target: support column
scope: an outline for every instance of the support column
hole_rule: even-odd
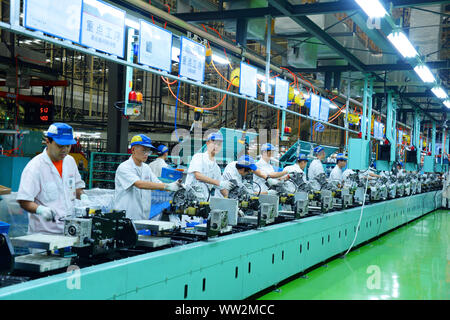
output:
[[[247,38],[247,29],[248,23],[247,19],[239,18],[236,23],[236,43],[244,47],[246,46]],[[237,120],[236,127],[239,128],[243,128],[244,124],[245,112],[245,101],[242,99],[238,99],[238,107]]]

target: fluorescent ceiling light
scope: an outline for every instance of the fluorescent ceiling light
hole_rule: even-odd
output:
[[[332,109],[338,109],[337,105],[336,107],[331,101],[329,104],[329,108]]]
[[[220,64],[229,64],[229,60],[225,58],[220,56],[220,55],[213,54],[212,57],[213,61]]]
[[[415,66],[414,70],[425,83],[431,83],[435,82],[435,78],[431,71],[430,70],[426,65]]]
[[[446,100],[445,102],[444,100],[444,105],[448,108],[450,108],[450,100]]]
[[[417,57],[418,53],[409,40],[403,32],[392,32],[388,37],[389,40],[397,50],[401,53],[403,57],[408,58],[412,58]]]
[[[383,18],[387,13],[387,12],[381,3],[377,0],[355,0],[356,2],[364,11],[370,18]]]
[[[431,90],[435,95],[437,97],[441,99],[447,99],[448,97],[447,93],[441,88],[443,87],[434,87],[436,88],[432,88]]]

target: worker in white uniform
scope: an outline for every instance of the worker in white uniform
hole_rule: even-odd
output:
[[[152,171],[155,175],[157,177],[161,177],[162,169],[170,166],[166,163],[168,156],[169,150],[167,146],[163,145],[159,145],[157,148],[157,152],[158,158],[153,161],[149,164],[150,167]]]
[[[277,183],[279,182],[272,178],[267,174],[258,169],[253,158],[248,155],[243,155],[236,161],[230,162],[225,168],[223,172],[222,179],[225,180],[234,180],[239,185],[243,185],[243,177],[244,177],[250,174],[253,174],[263,179],[268,181],[269,185],[272,183]],[[259,189],[258,191],[254,191],[259,194]]]
[[[320,186],[319,182],[314,179],[320,174],[325,174],[324,168],[322,162],[325,157],[325,152],[323,147],[322,146],[318,146],[314,148],[313,153],[316,158],[311,163],[308,170],[308,180],[310,181],[311,185],[314,190],[320,190]]]
[[[172,192],[178,191],[180,187],[180,182],[176,181],[168,184],[161,182],[154,174],[146,163],[149,155],[154,147],[151,143],[151,139],[142,134],[133,137],[131,141],[131,155],[129,159],[120,164],[116,171],[115,180],[115,191],[114,208],[117,210],[126,210],[126,217],[135,220],[145,220],[149,219],[151,204],[151,190],[162,190]],[[159,220],[160,214],[151,219],[154,220]]]
[[[42,153],[36,156],[27,164],[22,173],[18,193],[16,198],[22,208],[28,212],[29,216],[29,221],[28,232],[31,234],[35,233],[54,234],[63,234],[64,230],[64,218],[67,216],[72,216],[75,198],[88,202],[88,197],[82,192],[86,185],[81,179],[76,163],[73,157],[68,154],[72,145],[77,143],[73,138],[73,130],[71,126],[63,123],[53,123],[49,128],[46,134],[45,139],[46,147]]]
[[[298,158],[297,159],[297,163],[293,165],[285,167],[284,170],[290,173],[293,172],[297,172],[302,174],[303,181],[306,183],[307,183],[306,172],[305,174],[305,169],[307,165],[308,161],[307,155],[303,154],[299,154]]]
[[[256,162],[257,169],[259,169],[262,173],[268,175],[264,178],[255,174],[253,177],[255,183],[259,185],[261,189],[261,193],[267,193],[269,189],[267,185],[272,186],[282,183],[278,178],[285,176],[288,172],[284,170],[280,172],[275,172],[274,167],[270,164],[270,160],[276,148],[271,143],[266,143],[261,146],[261,159]]]
[[[205,153],[198,153],[193,156],[190,162],[187,173],[185,184],[195,189],[200,190],[199,194],[202,194],[206,200],[209,196],[209,194],[220,197],[221,194],[224,198],[228,196],[228,191],[232,188],[233,184],[230,181],[222,179],[221,171],[216,161],[215,156],[221,151],[223,142],[223,137],[219,131],[208,135],[206,143],[207,149]],[[216,190],[220,190],[220,195],[217,191]]]
[[[337,164],[336,165],[333,169],[330,174],[329,180],[332,182],[337,182],[340,187],[343,183],[344,178],[343,177],[343,169],[346,167],[348,158],[344,155],[345,154],[339,153],[336,157]]]

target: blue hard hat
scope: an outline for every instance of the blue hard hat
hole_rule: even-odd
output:
[[[138,134],[140,135],[133,136],[133,138],[131,140],[131,147],[137,145],[142,145],[142,146],[151,148],[155,149],[155,148],[151,143],[151,139],[143,134]]]
[[[323,150],[325,149],[321,146],[316,146],[318,147],[315,147],[313,151],[315,153],[313,154],[317,154],[319,153]]]
[[[262,145],[261,150],[262,151],[272,151],[276,149],[274,145],[273,147],[273,145],[269,143],[266,143]]]
[[[47,137],[52,138],[57,144],[62,145],[72,145],[78,143],[74,140],[73,135],[73,128],[70,126],[64,123],[55,123],[51,125],[50,126],[47,132]]]
[[[221,133],[219,132],[214,132],[216,133],[212,133],[208,135],[207,140],[208,141],[223,141],[223,137]]]
[[[336,157],[337,161],[343,160],[341,161],[346,161],[348,160],[347,156],[344,155],[346,154],[340,153],[339,154],[338,153]]]
[[[157,149],[158,153],[162,155],[168,152],[169,150],[167,146],[163,145],[159,145]]]
[[[298,163],[300,161],[308,161],[307,155],[303,154],[299,154],[298,158],[297,159]]]
[[[243,155],[238,159],[237,164],[243,167],[249,168],[250,169],[254,171],[257,170],[257,167],[254,160],[251,156],[247,155]]]

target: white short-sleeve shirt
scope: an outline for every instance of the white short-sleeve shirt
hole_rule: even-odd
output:
[[[209,198],[207,194],[213,187],[216,190],[214,195],[217,197],[222,197],[217,186],[207,185],[207,184],[197,180],[195,177],[194,172],[198,172],[210,178],[221,181],[222,177],[220,168],[215,160],[210,160],[207,152],[203,153],[198,153],[193,156],[190,162],[185,183],[186,185],[204,190],[205,194],[205,198]]]
[[[81,189],[85,188],[85,184],[80,175],[75,161],[73,157],[68,154],[63,160],[62,173],[62,177],[49,157],[46,148],[42,153],[36,156],[27,164],[22,173],[16,200],[22,200],[31,201],[43,206],[51,208],[55,210],[56,214],[55,218],[56,222],[47,221],[37,214],[29,214],[29,222],[28,233],[34,233],[57,234],[63,234],[64,230],[64,223],[63,218],[73,214],[74,201],[76,197],[76,189]]]
[[[151,190],[140,189],[133,185],[138,181],[146,181],[158,183],[162,183],[155,175],[147,164],[142,163],[140,167],[136,165],[132,157],[129,158],[129,159],[120,164],[116,171],[115,180],[115,195],[114,208],[117,210],[126,210],[126,217],[135,220],[144,220],[149,218],[151,205]]]
[[[324,168],[322,162],[318,159],[314,159],[311,163],[309,168],[308,171],[308,179],[311,183],[311,186],[316,190],[320,190],[320,184],[315,179],[319,174],[324,173],[325,173]]]
[[[275,172],[275,171],[272,165],[261,158],[260,160],[256,162],[257,169],[258,169],[267,174],[269,174]],[[254,174],[253,178],[254,182],[258,184],[261,188],[261,192],[267,192],[268,188],[266,184],[264,179]]]
[[[304,182],[307,183],[306,175],[303,170],[302,170],[298,164],[297,162],[296,164],[289,166],[285,167],[284,170],[290,173],[292,172],[296,172],[304,174],[303,175],[302,177]]]
[[[336,181],[340,183],[342,183],[343,179],[343,173],[341,168],[340,168],[336,165],[332,170],[330,174],[329,180],[332,181]]]
[[[166,168],[170,166],[161,158],[157,158],[149,164],[149,166],[156,177],[161,177],[162,169],[162,168]]]

